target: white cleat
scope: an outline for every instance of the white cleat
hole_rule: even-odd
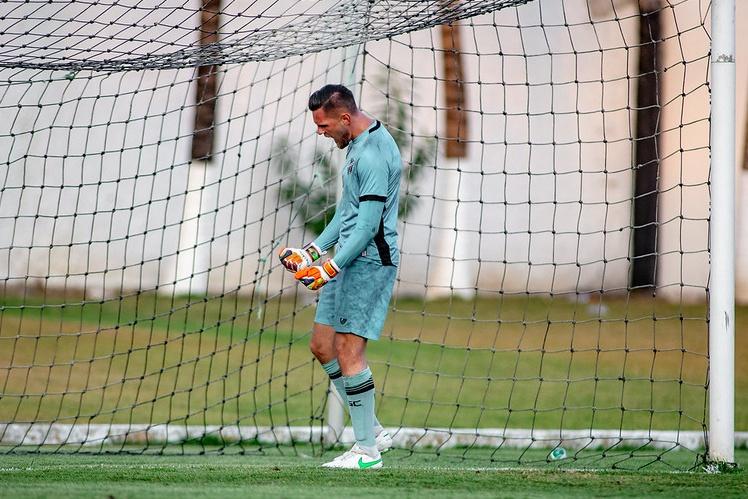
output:
[[[377,449],[381,454],[388,452],[393,446],[393,438],[386,429],[382,429],[376,436],[375,440]]]
[[[354,446],[348,451],[329,462],[322,465],[322,467],[344,469],[355,469],[362,470],[383,468],[381,455],[378,450],[374,457],[364,451],[358,444],[354,444]]]

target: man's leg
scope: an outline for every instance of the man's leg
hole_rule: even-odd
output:
[[[309,346],[312,353],[323,366],[336,359],[336,354],[334,345],[335,331],[333,327],[328,325],[315,322],[313,328],[312,335]]]
[[[342,400],[344,405],[348,408],[348,400],[345,389],[343,376],[335,348],[335,340],[336,334],[334,328],[326,324],[315,323],[313,327],[312,337],[310,343],[310,349],[330,378]],[[374,434],[377,435],[384,429],[374,414],[373,423]]]
[[[376,445],[374,427],[374,410],[375,396],[374,385],[371,371],[367,365],[365,355],[367,340],[354,334],[337,333],[335,337],[335,348],[341,369],[353,428],[358,446],[372,457],[380,457]]]

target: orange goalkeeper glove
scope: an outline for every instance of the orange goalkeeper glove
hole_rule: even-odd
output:
[[[297,272],[297,271],[310,266],[324,254],[314,243],[309,243],[301,249],[295,248],[284,248],[279,251],[279,258],[281,263],[289,272]]]
[[[312,266],[304,268],[296,272],[294,277],[311,290],[317,290],[326,284],[336,276],[340,270],[331,258],[319,266]]]

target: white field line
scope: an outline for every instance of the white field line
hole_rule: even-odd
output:
[[[306,426],[276,427],[158,424],[85,424],[9,423],[0,425],[0,445],[77,445],[90,446],[128,444],[175,444],[204,437],[219,438],[226,442],[255,441],[267,445],[312,442],[323,442],[328,428]],[[389,428],[396,448],[447,448],[467,446],[496,448],[552,448],[560,445],[568,449],[600,449],[620,446],[633,447],[644,446],[661,449],[673,449],[682,448],[694,450],[704,449],[704,433],[699,431],[602,430],[490,429],[406,428]],[[346,427],[340,439],[341,445],[355,442],[352,427]],[[736,432],[735,447],[748,446],[748,432]]]

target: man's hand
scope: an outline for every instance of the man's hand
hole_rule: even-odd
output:
[[[281,264],[290,272],[296,272],[310,266],[324,254],[314,243],[310,243],[301,249],[295,248],[284,248],[280,250],[279,255]]]
[[[317,290],[326,284],[331,280],[339,273],[339,269],[333,260],[327,260],[320,266],[312,266],[304,268],[296,272],[294,277],[311,290]]]

